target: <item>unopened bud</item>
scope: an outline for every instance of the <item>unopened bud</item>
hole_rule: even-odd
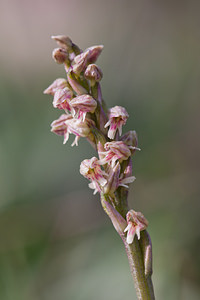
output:
[[[62,48],[67,49],[65,50],[71,51],[72,47],[72,43],[73,44],[70,38],[66,36],[62,35],[58,35],[56,36],[52,36],[51,38],[56,41],[58,45]]]
[[[96,62],[96,61],[101,53],[103,49],[104,46],[102,45],[96,45],[98,46],[93,46],[86,49],[85,52],[88,51],[89,51],[89,54],[88,63],[91,63],[89,64]]]
[[[88,58],[89,52],[87,51],[88,52],[84,52],[80,54],[75,57],[73,63],[74,63],[73,65],[73,69],[74,73],[79,75],[79,74],[85,70],[88,60]]]
[[[86,79],[87,79],[91,81],[91,83],[92,87],[95,83],[95,82],[99,82],[102,79],[103,75],[103,74],[100,68],[95,64],[90,64],[86,69],[84,74]]]
[[[57,48],[53,50],[52,55],[53,59],[59,64],[61,64],[67,61],[68,61],[68,53],[65,49],[61,48]]]

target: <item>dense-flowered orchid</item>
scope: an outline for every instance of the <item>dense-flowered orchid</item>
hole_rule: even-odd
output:
[[[63,143],[67,142],[70,134],[75,134],[75,139],[71,146],[78,145],[78,141],[81,137],[85,137],[97,152],[99,157],[93,157],[82,161],[80,167],[80,173],[90,181],[89,187],[94,190],[94,194],[99,193],[102,206],[110,218],[116,230],[122,238],[126,248],[132,273],[138,289],[138,299],[148,299],[154,300],[151,282],[151,244],[147,232],[143,232],[141,236],[142,241],[139,242],[139,247],[134,247],[128,245],[133,243],[135,234],[140,240],[140,232],[148,227],[148,222],[141,213],[133,210],[128,211],[128,203],[127,199],[129,184],[133,182],[135,178],[132,174],[132,162],[131,157],[137,148],[138,143],[137,136],[135,131],[129,131],[122,136],[122,126],[125,125],[129,115],[125,108],[121,106],[115,106],[107,110],[101,91],[101,86],[100,81],[103,75],[101,69],[95,63],[103,48],[101,45],[90,47],[83,51],[66,36],[59,35],[51,37],[57,42],[59,48],[53,49],[53,58],[58,64],[63,64],[66,74],[67,79],[59,78],[52,83],[43,93],[54,96],[53,103],[54,107],[66,111],[58,119],[52,122],[51,127],[51,131],[64,137]],[[127,231],[127,236],[123,233]],[[138,272],[140,276],[135,276]]]

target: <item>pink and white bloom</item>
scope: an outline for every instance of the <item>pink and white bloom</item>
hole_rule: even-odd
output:
[[[105,125],[104,127],[106,128],[106,127],[110,126],[108,132],[108,137],[113,140],[118,129],[120,136],[122,133],[122,126],[125,125],[127,120],[129,116],[125,108],[120,106],[114,106],[116,107],[112,107],[109,111],[109,120]]]
[[[127,160],[131,155],[131,149],[132,147],[125,144],[124,142],[120,141],[114,141],[110,142],[106,142],[104,146],[105,152],[99,152],[99,153],[101,157],[103,156],[104,157],[99,160],[102,165],[107,163],[111,164],[111,167],[115,167],[114,166],[117,160],[120,162],[124,161],[122,160]]]
[[[59,89],[63,89],[63,88],[67,87],[68,84],[66,79],[62,78],[60,78],[56,79],[47,89],[45,89],[43,93],[45,94],[49,94],[54,96],[55,92]]]
[[[87,94],[83,94],[85,95],[81,95],[74,98],[70,101],[70,104],[72,115],[75,116],[83,121],[84,121],[87,113],[89,112],[93,114],[97,106],[97,102],[89,95]]]
[[[57,108],[66,110],[71,111],[70,102],[73,97],[73,92],[67,87],[66,87],[62,89],[57,89],[54,95],[53,104],[54,107]]]
[[[86,159],[81,162],[80,168],[80,172],[83,176],[91,181],[92,182],[88,186],[92,189],[94,189],[94,194],[98,193],[96,192],[101,192],[102,187],[107,183],[107,179],[106,178],[107,174],[101,169],[101,165],[99,164],[99,160],[95,157],[94,157],[90,159]]]
[[[146,220],[144,216],[141,212],[137,212],[133,210],[129,210],[126,216],[126,218],[128,225],[125,229],[124,232],[127,232],[127,243],[130,244],[133,242],[136,233],[139,241],[140,237],[140,233],[141,231],[146,229],[148,225],[148,221]]]
[[[69,138],[68,125],[67,127],[66,121],[72,119],[72,116],[68,114],[62,114],[59,118],[51,123],[51,128],[52,126],[51,132],[53,132],[58,135],[63,135],[64,137],[63,145],[64,144],[65,144]]]
[[[65,123],[67,127],[67,130],[68,134],[73,134],[76,136],[74,142],[70,145],[73,146],[75,145],[78,146],[78,142],[81,136],[82,137],[86,137],[91,133],[90,126],[92,122],[91,120],[87,120],[87,118],[84,122],[79,119],[77,119],[71,118],[67,119]]]

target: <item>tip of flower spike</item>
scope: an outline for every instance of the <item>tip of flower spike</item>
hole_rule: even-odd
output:
[[[58,35],[54,36],[54,35],[50,37],[57,42],[59,46],[60,45],[62,47],[63,47],[68,50],[72,48],[72,43],[71,39],[67,36],[63,35]]]

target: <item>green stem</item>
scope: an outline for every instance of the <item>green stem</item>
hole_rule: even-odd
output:
[[[101,203],[103,208],[110,218],[112,222],[114,227],[120,236],[124,244],[126,252],[128,257],[131,273],[133,278],[137,296],[139,300],[155,300],[153,286],[151,278],[152,272],[152,252],[151,241],[149,236],[146,230],[142,231],[140,241],[137,239],[136,235],[132,244],[128,244],[126,240],[126,236],[125,235],[124,230],[127,224],[124,218],[120,212],[113,207],[109,200],[108,196],[102,193],[101,198]]]
[[[125,236],[121,236],[122,240],[123,240],[126,251],[128,257],[131,273],[133,278],[137,296],[139,300],[153,300],[155,299],[151,276],[146,276],[145,273],[145,269],[143,255],[141,249],[140,244],[136,236],[134,239],[134,242],[131,244],[127,244]]]

